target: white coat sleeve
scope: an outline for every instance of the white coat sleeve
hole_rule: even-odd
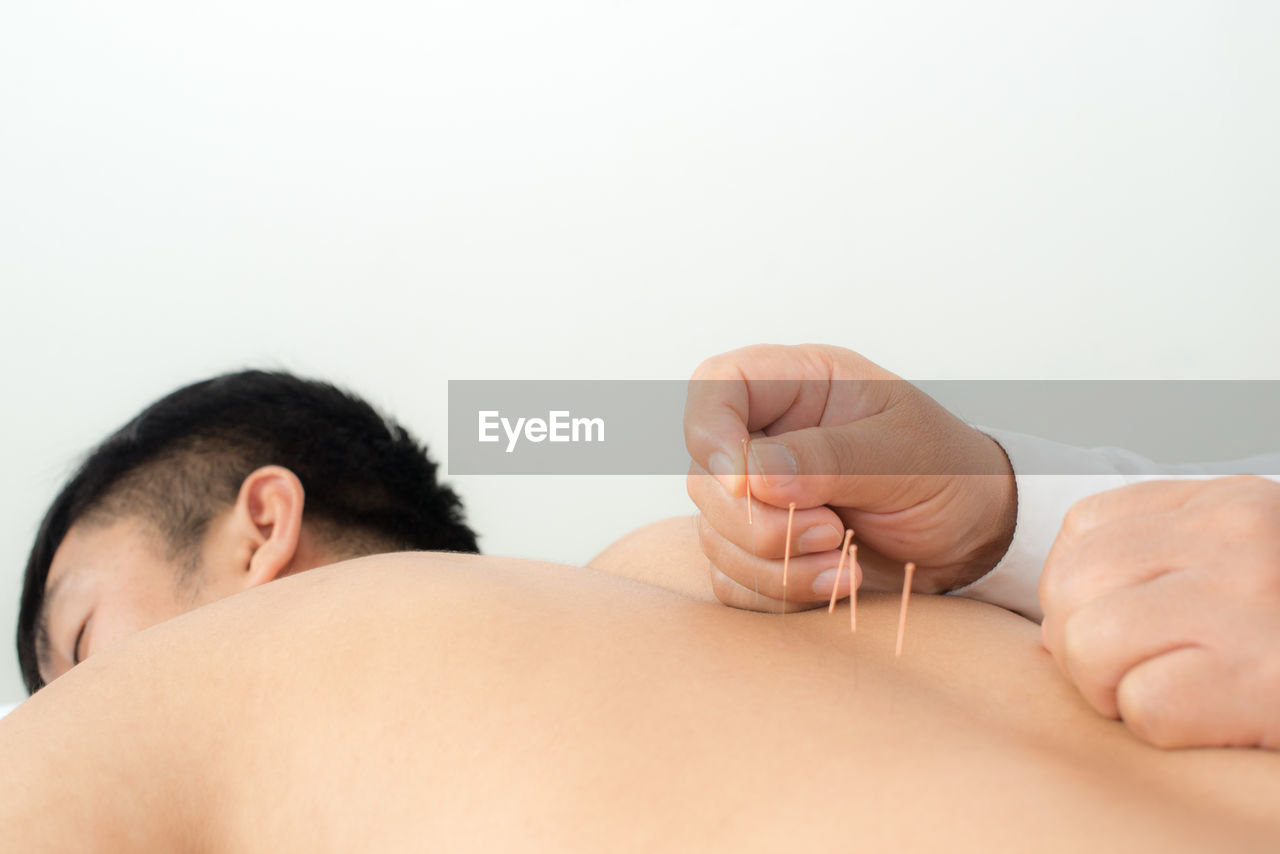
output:
[[[1156,463],[1130,451],[1116,448],[1080,448],[1014,432],[976,427],[997,442],[1007,454],[1015,476],[1017,499],[1015,528],[1011,545],[999,563],[981,579],[949,593],[999,605],[1039,622],[1043,617],[1038,595],[1039,580],[1046,558],[1070,507],[1079,500],[1102,491],[1152,479],[1189,478],[1203,479],[1234,474],[1264,474],[1280,481],[1280,453],[1221,463],[1168,465]]]

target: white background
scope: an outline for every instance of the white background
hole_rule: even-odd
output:
[[[1275,342],[1280,262],[1280,16],[1274,3],[641,3],[121,2],[7,3],[0,15],[0,349],[4,362],[0,511],[0,623],[10,637],[22,570],[38,520],[78,455],[146,404],[180,384],[242,366],[282,367],[344,383],[403,419],[443,457],[448,378],[685,378],[703,357],[748,343],[821,341],[849,345],[908,378],[1280,378]],[[455,478],[486,551],[582,563],[627,529],[690,509],[680,478],[471,478]],[[12,651],[0,657],[0,700],[22,696]]]

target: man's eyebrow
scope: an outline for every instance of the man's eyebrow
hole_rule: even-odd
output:
[[[35,647],[37,667],[42,670],[47,669],[51,645],[48,630],[48,620],[52,605],[67,574],[63,573],[51,584],[46,592],[37,620],[35,631]]]

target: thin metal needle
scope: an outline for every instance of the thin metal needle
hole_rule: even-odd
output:
[[[846,530],[845,536],[837,569],[837,573],[832,590],[829,606],[829,613],[832,613],[837,600],[839,585],[844,565],[850,549],[850,544],[853,534],[853,530]]]
[[[789,563],[791,547],[793,523],[794,514],[796,507],[796,502],[789,502],[785,544],[783,585],[783,611],[785,614],[787,584],[788,584]]]
[[[895,656],[899,657],[902,655],[905,627],[912,581],[915,569],[915,563],[909,562],[905,565],[904,587],[902,597]]]
[[[753,528],[753,505],[749,478],[748,459],[748,439],[743,438],[742,442],[744,465],[744,481],[746,490],[747,518],[749,527]],[[751,542],[754,598],[752,604],[759,605],[758,562],[754,534],[753,530],[748,532]]]
[[[856,574],[854,569],[857,564],[857,553],[858,547],[855,543],[851,548],[849,565],[851,578],[850,612],[851,620],[851,632],[856,632],[856,620],[858,588]]]

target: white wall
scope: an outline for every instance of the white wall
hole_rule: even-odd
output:
[[[854,347],[909,378],[1280,378],[1275,340],[1280,262],[1280,56],[1273,49],[1280,17],[1272,3],[811,3],[182,3],[8,3],[0,16],[0,338],[5,376],[0,509],[0,619],[8,651],[22,566],[37,522],[76,456],[148,402],[181,383],[243,365],[280,366],[346,383],[397,414],[443,453],[448,378],[684,378],[701,358],[745,343],[823,341]],[[637,523],[688,510],[681,478],[475,478],[457,479],[487,551],[580,562]],[[22,696],[12,651],[0,655],[0,700]]]

